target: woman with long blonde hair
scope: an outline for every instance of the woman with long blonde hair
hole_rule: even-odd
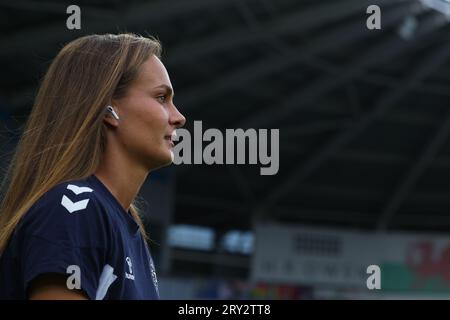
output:
[[[5,177],[0,208],[0,299],[159,299],[159,294],[153,261],[146,242],[147,238],[135,204],[135,199],[148,174],[153,170],[169,164],[173,161],[173,139],[176,129],[184,125],[185,119],[173,104],[173,89],[167,72],[160,59],[161,47],[157,40],[130,34],[86,36],[75,40],[63,47],[51,64],[41,84],[32,110]]]

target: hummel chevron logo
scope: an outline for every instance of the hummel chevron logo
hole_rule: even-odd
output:
[[[79,187],[75,185],[69,184],[66,188],[72,191],[77,195],[78,195],[82,193],[88,192],[92,192],[93,190],[93,189],[86,187]]]
[[[77,202],[73,202],[65,195],[64,194],[61,201],[61,205],[63,206],[71,213],[82,210],[86,209],[87,205],[88,205],[89,199],[85,199]],[[71,184],[67,185],[67,190],[70,190],[77,195],[87,192],[93,192],[93,189],[86,187],[79,187],[75,185]]]
[[[77,202],[73,202],[65,195],[64,194],[61,201],[61,205],[63,206],[71,213],[85,209],[87,207],[89,200],[89,199],[82,200]]]

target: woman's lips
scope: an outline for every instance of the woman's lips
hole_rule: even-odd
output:
[[[169,143],[172,148],[174,147],[174,143],[172,139],[172,136],[165,136],[165,140],[169,142]]]
[[[174,141],[177,135],[176,136],[176,131],[174,131],[171,135],[167,135],[163,138],[169,142],[172,148],[174,147]]]

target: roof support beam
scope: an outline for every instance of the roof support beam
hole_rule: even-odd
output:
[[[450,134],[450,113],[449,113],[441,126],[424,151],[397,186],[394,191],[392,196],[383,209],[376,228],[380,231],[386,231],[390,222],[406,198],[416,185],[418,181],[432,163],[436,155],[448,139]]]

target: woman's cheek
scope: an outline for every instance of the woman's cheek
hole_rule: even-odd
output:
[[[167,122],[168,124],[169,115],[166,109],[161,105],[152,110],[151,118],[153,123],[156,127],[159,127],[164,126],[164,128]]]

